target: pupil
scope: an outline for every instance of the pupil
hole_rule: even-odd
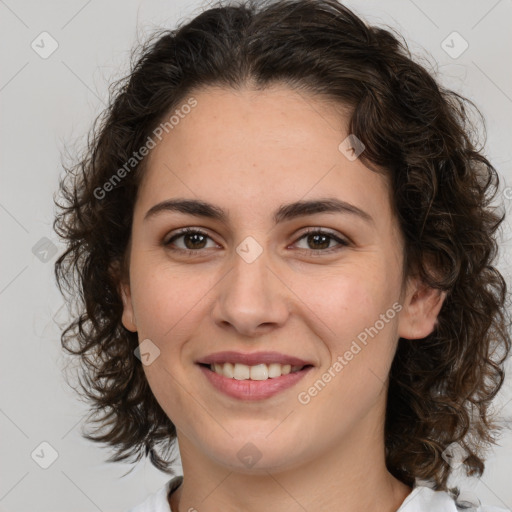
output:
[[[205,238],[203,235],[199,234],[190,234],[185,236],[184,241],[185,239],[185,245],[190,249],[194,249],[201,248],[203,247],[198,247],[197,243],[199,238],[203,239]],[[192,247],[189,247],[190,244],[186,242],[192,240],[190,239],[194,239],[194,242],[192,242]],[[204,240],[199,240],[199,244],[204,243]]]
[[[318,244],[316,248],[327,248],[329,245],[329,237],[325,235],[319,234],[313,234],[315,235],[310,235],[308,238],[308,243],[312,240],[320,238],[324,238],[324,242],[320,245],[322,245],[322,247],[318,247]]]

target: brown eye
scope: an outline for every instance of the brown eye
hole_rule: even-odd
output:
[[[187,228],[182,230],[164,242],[165,246],[177,251],[183,251],[196,252],[206,248],[207,240],[211,239],[208,234],[198,229]],[[183,238],[183,243],[184,247],[171,247],[175,245],[175,241]]]
[[[317,229],[312,229],[301,236],[296,243],[301,240],[305,239],[306,241],[307,247],[300,248],[311,252],[326,252],[328,253],[337,250],[342,246],[349,246],[348,242],[333,234],[333,233]],[[334,241],[336,244],[333,246],[330,244]]]

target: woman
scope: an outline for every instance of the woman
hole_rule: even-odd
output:
[[[90,141],[89,152],[61,184],[64,201],[55,227],[69,247],[55,265],[60,287],[83,298],[81,315],[63,332],[63,347],[82,358],[84,383],[81,388],[99,415],[97,433],[86,438],[113,446],[115,462],[149,455],[154,466],[175,476],[162,490],[133,511],[193,511],[242,510],[449,511],[465,505],[457,488],[448,487],[448,477],[460,466],[476,477],[484,472],[484,446],[494,442],[498,428],[488,410],[504,379],[503,363],[510,350],[505,282],[493,264],[497,250],[495,234],[503,219],[489,206],[498,185],[497,171],[475,147],[466,111],[469,101],[439,86],[389,31],[369,26],[335,0],[293,0],[211,8],[177,30],[160,32],[144,47],[129,76],[117,84],[110,105]],[[176,442],[180,450],[183,478],[170,471]]]

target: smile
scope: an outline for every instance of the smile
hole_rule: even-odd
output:
[[[310,365],[293,367],[276,363],[272,364],[262,364],[251,366],[238,363],[234,364],[230,363],[216,363],[211,365],[205,364],[198,364],[199,368],[209,383],[214,389],[231,398],[247,401],[265,400],[297,384],[314,367]],[[224,374],[227,366],[227,376]]]
[[[252,366],[239,363],[233,363],[228,362],[224,363],[215,363],[210,365],[210,369],[219,375],[229,378],[233,378],[237,380],[249,380],[261,381],[280,377],[300,370],[304,367],[300,365],[292,366],[288,364],[273,363],[269,364],[259,364]]]

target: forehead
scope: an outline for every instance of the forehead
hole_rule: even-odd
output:
[[[366,209],[374,209],[372,216],[381,211],[388,201],[388,185],[384,175],[369,170],[359,159],[351,161],[339,147],[348,135],[348,110],[330,101],[282,86],[276,86],[265,90],[205,88],[191,92],[181,103],[185,104],[192,96],[196,103],[194,109],[184,109],[181,115],[148,155],[144,175],[139,192],[140,202],[146,207],[174,196],[199,197],[222,206],[259,204],[267,206],[328,195],[366,205]]]

